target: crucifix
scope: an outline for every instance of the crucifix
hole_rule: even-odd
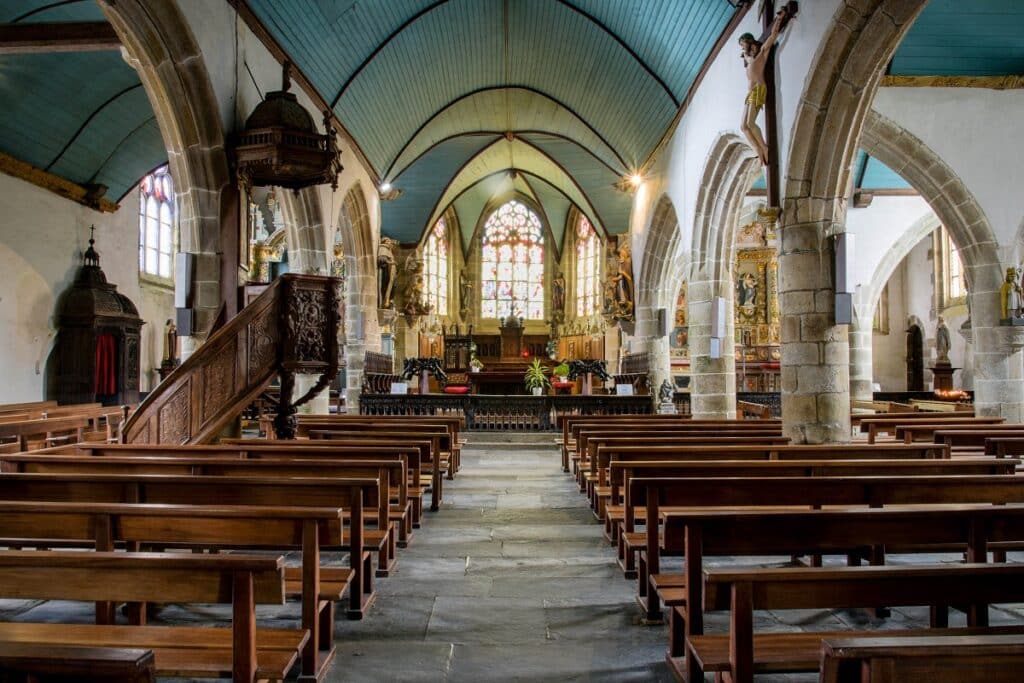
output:
[[[742,130],[764,166],[766,180],[768,208],[780,206],[778,162],[774,47],[778,37],[798,11],[798,3],[794,1],[787,2],[778,12],[774,12],[774,0],[765,0],[762,18],[764,29],[760,39],[748,32],[739,37],[749,88],[745,103]],[[756,119],[762,108],[765,110],[765,129],[763,133]]]

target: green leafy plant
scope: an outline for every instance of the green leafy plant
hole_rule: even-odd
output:
[[[535,358],[527,368],[524,377],[524,381],[526,388],[531,390],[539,388],[544,390],[549,384],[549,380],[547,376],[548,368],[544,366],[538,358]]]
[[[475,353],[473,353],[469,364],[470,366],[479,370],[484,367],[483,363],[476,357]]]
[[[570,372],[570,368],[567,362],[563,361],[552,370],[552,374],[556,377],[561,381],[565,381]]]

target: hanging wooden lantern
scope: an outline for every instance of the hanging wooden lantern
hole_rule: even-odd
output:
[[[284,63],[282,90],[268,93],[250,115],[234,149],[234,154],[239,179],[245,191],[254,186],[279,186],[295,190],[319,184],[330,183],[333,189],[337,189],[337,176],[341,172],[340,153],[336,143],[336,131],[332,124],[330,111],[324,111],[324,126],[326,134],[319,134],[312,117],[290,91],[289,62]]]

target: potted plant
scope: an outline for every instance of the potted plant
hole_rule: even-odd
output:
[[[574,382],[568,379],[570,368],[568,363],[563,360],[552,371],[553,378],[551,382],[557,393],[570,393]]]
[[[482,362],[476,357],[474,353],[471,357],[470,364],[469,362],[471,372],[479,372],[484,366]]]
[[[548,368],[544,367],[539,358],[535,358],[527,368],[524,377],[524,385],[536,396],[540,396],[549,384],[549,380],[547,376]]]

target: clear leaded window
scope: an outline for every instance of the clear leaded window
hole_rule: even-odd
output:
[[[175,249],[173,184],[167,167],[165,166],[142,178],[140,185],[139,251],[139,267],[141,273],[170,280],[172,277],[173,257]]]
[[[448,315],[448,245],[445,220],[442,216],[435,224],[428,237],[425,247],[424,286],[427,298],[427,303],[432,307],[432,311],[438,315]]]
[[[947,272],[948,290],[948,299],[954,299],[965,296],[966,292],[962,262],[956,245],[947,236],[948,254],[948,268]]]
[[[504,318],[512,315],[530,320],[544,320],[544,246],[542,225],[537,215],[521,202],[512,199],[494,211],[485,222],[482,244],[482,281],[481,314],[482,318]]]
[[[577,225],[576,260],[576,312],[578,317],[585,317],[593,314],[597,311],[598,283],[598,269],[600,241],[590,222],[586,217],[581,215]]]

